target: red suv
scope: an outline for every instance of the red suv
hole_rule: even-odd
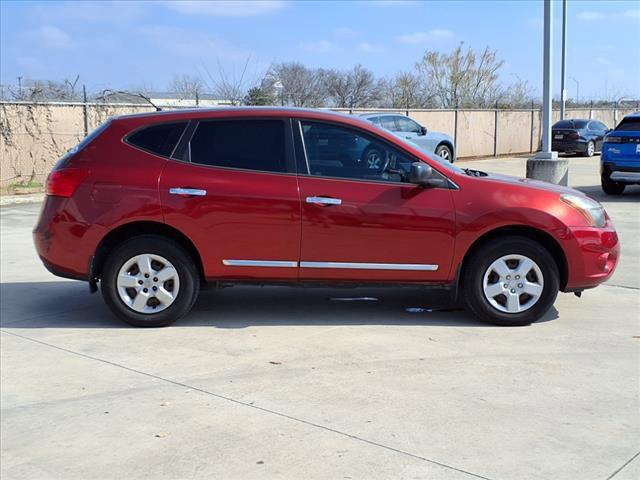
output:
[[[117,117],[105,123],[59,161],[47,180],[47,195],[34,235],[36,248],[45,266],[55,275],[87,281],[94,292],[99,281],[105,301],[117,316],[135,326],[164,326],[189,313],[203,284],[401,284],[446,288],[481,320],[502,325],[525,325],[537,320],[552,306],[559,290],[578,293],[610,278],[620,253],[616,231],[601,205],[577,191],[550,184],[458,168],[361,119],[324,111],[280,108],[235,108],[208,110],[186,110]],[[376,166],[365,160],[373,150],[381,157]]]

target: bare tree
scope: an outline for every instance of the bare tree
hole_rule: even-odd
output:
[[[381,84],[375,80],[374,73],[358,64],[351,71],[331,71],[327,72],[324,78],[326,82],[326,89],[328,96],[332,99],[335,106],[343,108],[354,108],[371,106],[373,102],[380,97]]]
[[[174,76],[170,91],[179,95],[181,99],[194,99],[200,96],[204,89],[204,84],[201,78],[183,74]]]
[[[73,81],[66,79],[61,81],[47,80],[25,80],[19,89],[9,86],[5,95],[9,98],[17,100],[32,101],[73,101],[80,100],[80,95],[76,90],[79,79],[78,74]]]
[[[324,106],[327,99],[326,84],[325,80],[328,74],[327,72],[321,69],[311,69],[298,62],[292,62],[288,63],[282,63],[273,65],[270,71],[267,75],[272,78],[281,85],[281,96],[282,103],[298,107],[315,107]]]
[[[386,105],[392,108],[400,108],[404,109],[421,108],[433,106],[432,96],[427,93],[424,82],[418,74],[411,72],[401,72],[394,77],[386,81],[384,85],[384,92]]]
[[[462,43],[448,55],[433,51],[427,51],[420,62],[416,65],[416,69],[426,83],[429,93],[433,95],[440,107],[449,108],[458,107],[487,107],[493,105],[500,94],[499,71],[505,62],[496,59],[496,51],[491,50],[487,46],[479,55],[469,47],[464,52]]]
[[[517,81],[509,85],[501,94],[499,100],[500,105],[504,108],[520,108],[529,107],[535,98],[535,89],[530,85],[528,81],[523,80],[516,76],[517,77]]]
[[[214,92],[220,99],[227,100],[233,105],[241,105],[246,95],[249,85],[257,83],[248,78],[247,71],[252,56],[248,56],[239,74],[233,69],[229,74],[222,66],[218,60],[217,65],[217,75],[213,76],[205,64],[203,68],[209,81],[203,81],[208,89]]]

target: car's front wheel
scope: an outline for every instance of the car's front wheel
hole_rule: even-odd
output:
[[[197,297],[200,285],[198,272],[190,255],[177,243],[165,237],[154,235],[143,235],[128,240],[115,249],[106,259],[101,278],[101,289],[105,301],[114,314],[129,324],[140,327],[159,327],[169,325],[190,311]]]
[[[559,275],[558,268],[553,258],[543,246],[533,240],[522,237],[510,237],[487,243],[479,248],[465,266],[462,280],[464,300],[467,306],[479,319],[492,324],[511,326],[527,325],[541,318],[553,304],[559,291]]]
[[[439,145],[436,149],[436,155],[440,156],[443,159],[450,162],[453,162],[453,156],[450,148],[446,145]]]

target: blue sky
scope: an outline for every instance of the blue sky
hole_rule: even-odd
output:
[[[359,62],[380,76],[391,75],[400,70],[410,70],[426,50],[450,51],[461,42],[476,49],[492,47],[505,62],[501,81],[508,83],[518,78],[529,81],[540,93],[542,77],[542,1],[439,1],[317,2],[313,1],[205,2],[182,1],[72,2],[23,2],[0,0],[0,82],[15,84],[17,76],[35,79],[74,79],[77,73],[89,89],[151,87],[157,90],[165,89],[176,74],[205,75],[203,64],[213,73],[221,66],[228,75],[238,75],[249,57],[249,75],[257,80],[272,62],[299,61],[313,67],[348,68]],[[569,0],[568,75],[580,81],[580,98],[616,98],[624,96],[640,97],[640,1],[587,1]],[[556,22],[556,61],[560,56],[560,26],[561,4],[559,0],[555,2]],[[575,97],[576,83],[568,79],[569,97]],[[559,93],[559,72],[557,68],[555,91]]]

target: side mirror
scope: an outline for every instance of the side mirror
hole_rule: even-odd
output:
[[[411,164],[409,175],[409,182],[424,187],[435,187],[444,186],[445,184],[444,180],[439,175],[435,174],[431,166],[422,162],[415,162]]]
[[[427,128],[423,126],[421,126],[421,130],[419,134],[423,136],[427,134]]]

